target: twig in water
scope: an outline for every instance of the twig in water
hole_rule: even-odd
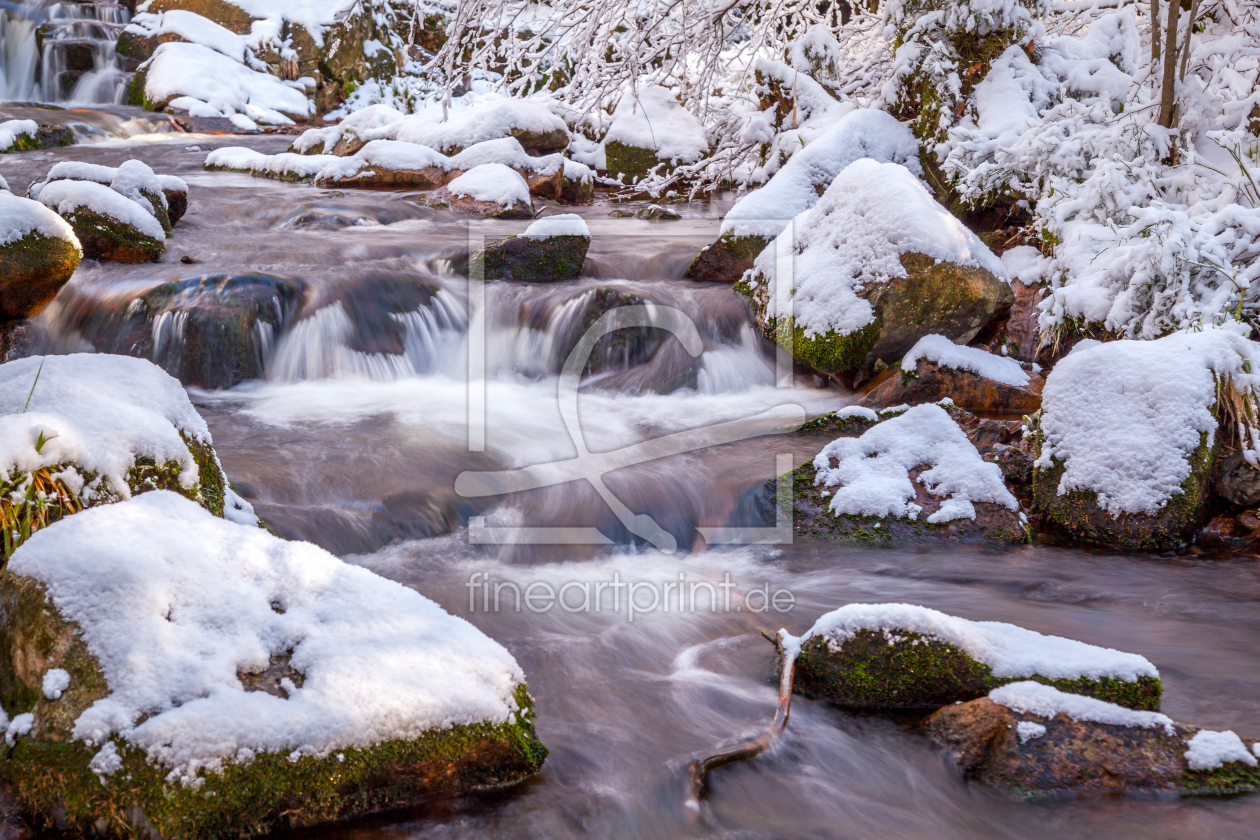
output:
[[[778,703],[773,720],[764,732],[735,744],[703,755],[692,762],[689,768],[688,808],[698,811],[700,799],[704,792],[708,775],[711,771],[731,763],[749,760],[772,748],[778,743],[787,724],[791,703],[796,659],[800,646],[785,642],[785,633],[781,630],[778,639],[763,631],[762,635],[777,646],[780,656],[780,678]]]

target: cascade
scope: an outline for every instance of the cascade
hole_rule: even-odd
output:
[[[0,94],[5,100],[81,104],[111,104],[120,102],[126,75],[117,65],[115,52],[118,35],[131,19],[126,7],[110,2],[29,2],[0,0]]]

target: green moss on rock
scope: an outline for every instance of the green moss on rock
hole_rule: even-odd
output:
[[[33,232],[28,235],[0,247],[0,320],[25,319],[34,316],[53,300],[78,267],[83,253],[72,242]]]
[[[473,265],[479,261],[483,264],[485,280],[508,280],[538,282],[563,282],[577,279],[580,275],[591,240],[589,236],[570,236],[566,235],[539,239],[513,237],[489,244],[485,250],[472,255]]]
[[[646,176],[648,172],[663,162],[658,159],[654,150],[627,145],[617,141],[605,143],[605,168],[611,177],[624,176],[625,183],[634,183]]]
[[[955,646],[919,633],[900,631],[890,637],[874,631],[860,631],[839,647],[817,636],[804,643],[796,665],[795,690],[809,697],[824,699],[844,707],[874,709],[929,708],[978,699],[1001,685],[1028,679],[1052,686],[1064,692],[1087,696],[1139,710],[1158,710],[1163,687],[1157,678],[1141,677],[1134,683],[1111,678],[1052,679],[1037,675],[1022,677],[994,677],[990,668]]]
[[[1033,473],[1033,503],[1044,525],[1049,529],[1075,542],[1097,545],[1127,551],[1161,551],[1183,544],[1203,518],[1211,476],[1217,453],[1216,441],[1209,446],[1208,435],[1203,433],[1200,444],[1190,456],[1190,474],[1182,484],[1181,492],[1174,494],[1155,514],[1125,513],[1115,516],[1099,507],[1096,492],[1088,490],[1074,490],[1059,495],[1058,488],[1066,467],[1065,461],[1053,457],[1051,467],[1035,467]],[[1042,442],[1039,436],[1036,449],[1040,458]]]
[[[84,257],[105,261],[129,263],[159,260],[165,249],[165,242],[145,235],[126,223],[82,206],[62,215],[74,230],[82,246]]]
[[[737,236],[727,233],[697,255],[690,264],[685,275],[685,279],[706,282],[737,282],[746,271],[752,269],[755,258],[774,240],[770,238],[757,236]]]

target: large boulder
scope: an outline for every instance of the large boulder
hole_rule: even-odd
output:
[[[482,261],[484,280],[510,280],[536,282],[560,282],[578,279],[591,239],[588,227],[579,215],[571,214],[560,214],[542,218],[534,222],[520,235],[489,244],[484,251],[472,257],[473,262]]]
[[[1224,414],[1235,397],[1242,412],[1260,384],[1260,347],[1231,329],[1208,327],[1199,332],[1176,333],[1154,341],[1080,342],[1047,376],[1037,434],[1038,452],[1034,475],[1034,503],[1044,525],[1074,541],[1131,550],[1159,550],[1180,545],[1206,517],[1209,483],[1221,436],[1236,434],[1228,424],[1222,434],[1215,411]]]
[[[847,114],[807,145],[795,152],[764,186],[747,194],[734,204],[724,217],[719,239],[700,254],[688,268],[687,280],[734,282],[752,267],[755,257],[779,235],[793,218],[814,207],[838,174],[854,161],[864,158],[904,165],[915,175],[921,174],[918,158],[918,143],[908,128],[885,112],[872,109],[858,109]]]
[[[867,394],[861,404],[877,408],[937,402],[947,398],[960,408],[973,412],[1019,416],[1034,413],[1040,406],[1044,377],[1026,371],[1012,359],[991,354],[981,349],[956,345],[940,335],[928,335],[918,341],[890,377]]]
[[[875,412],[859,406],[840,412],[846,435],[831,442],[812,461],[775,481],[793,481],[794,532],[839,541],[891,543],[902,542],[1024,543],[1028,538],[1027,523],[1016,499],[1005,486],[1000,466],[986,462],[949,412],[939,405],[921,405],[902,411]]]
[[[800,214],[780,236],[756,258],[753,272],[734,286],[752,303],[758,324],[766,337],[792,349],[796,359],[825,374],[869,376],[878,362],[895,363],[923,336],[937,333],[961,345],[970,341],[1013,297],[1003,265],[980,240],[937,203],[905,166],[860,159],[837,176],[815,207]],[[777,290],[778,251],[793,254],[791,289]]]
[[[1098,698],[1134,709],[1158,709],[1162,689],[1156,668],[1144,657],[1043,634],[1001,622],[973,622],[920,606],[896,604],[850,604],[822,616],[800,640],[794,690],[848,708],[877,709],[906,709],[938,707],[982,698],[999,686],[1031,679],[1076,695]]]
[[[125,262],[158,261],[165,250],[165,234],[162,224],[145,207],[109,188],[94,182],[62,180],[51,182],[39,192],[39,202],[56,212],[70,224],[79,240],[85,257],[105,261]]]
[[[1019,682],[993,690],[987,697],[941,709],[928,720],[927,727],[933,739],[947,748],[950,758],[968,776],[1022,798],[1062,795],[1137,793],[1208,795],[1234,794],[1260,790],[1259,744],[1243,742],[1233,731],[1217,732],[1174,723],[1169,717],[1152,711],[1136,711],[1097,699],[1068,694],[1035,682]]]
[[[40,532],[15,553],[0,583],[0,700],[11,717],[0,772],[35,825],[74,833],[199,838],[254,835],[280,827],[299,828],[514,785],[539,770],[547,751],[534,735],[533,708],[520,666],[503,647],[415,591],[349,564],[306,542],[286,542],[259,528],[223,521],[173,493],[157,492],[72,516]]]
[[[0,314],[0,321],[28,318],[38,313],[55,297],[77,268],[82,256],[82,249],[73,229],[61,217],[38,202],[15,196],[3,189],[0,193]]]
[[[68,356],[26,358],[0,365],[0,486],[7,502],[3,510],[5,555],[40,528],[85,508],[120,501],[157,488],[175,491],[200,504],[215,515],[253,518],[247,506],[228,489],[206,426],[178,382],[147,361],[119,356],[79,354]]]
[[[697,118],[680,105],[672,92],[659,86],[642,85],[621,97],[603,142],[606,172],[611,176],[632,184],[660,166],[668,171],[678,165],[696,163],[709,153],[709,145],[703,126]]]

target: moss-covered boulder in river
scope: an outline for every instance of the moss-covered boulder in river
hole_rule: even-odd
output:
[[[581,217],[575,214],[559,214],[540,219],[531,224],[522,234],[492,243],[471,258],[474,265],[481,261],[484,280],[509,280],[533,282],[558,282],[575,280],[579,277],[591,239],[588,227]]]
[[[1205,518],[1210,479],[1222,435],[1234,437],[1251,463],[1260,463],[1253,430],[1236,426],[1255,415],[1260,376],[1260,346],[1231,329],[1208,327],[1198,332],[1175,333],[1155,341],[1080,342],[1047,376],[1037,434],[1038,451],[1033,480],[1034,505],[1046,525],[1074,541],[1131,550],[1161,550],[1181,544]]]
[[[26,319],[40,312],[57,294],[78,267],[82,254],[80,243],[71,226],[55,213],[37,202],[13,195],[6,190],[0,190],[0,321]]]
[[[528,184],[522,176],[504,164],[491,163],[479,165],[462,174],[443,187],[421,197],[421,201],[431,207],[456,211],[491,218],[512,219],[533,217],[533,211]]]
[[[792,255],[791,288],[777,289],[778,247],[767,247],[755,260],[754,273],[734,287],[750,299],[761,331],[770,339],[791,348],[797,360],[824,374],[869,376],[877,361],[894,364],[923,336],[936,333],[964,345],[1001,310],[1014,299],[1002,262],[972,233],[938,204],[909,170],[899,164],[859,160],[840,173],[814,207],[799,216],[779,237],[787,237],[783,251]]]
[[[974,622],[910,604],[851,604],[824,615],[797,642],[800,646],[794,686],[798,692],[846,707],[872,709],[927,708],[974,700],[1007,683],[1031,679],[1073,694],[1097,698],[1133,709],[1158,709],[1162,690],[1157,670],[1143,656],[1097,647],[1066,638],[1043,635],[1014,625],[997,622]]]
[[[257,524],[251,509],[228,488],[207,428],[178,382],[147,361],[119,356],[79,354],[67,356],[32,357],[0,365],[0,516],[6,557],[34,532],[83,509],[116,502],[153,490],[172,490],[196,502],[214,514]]]
[[[42,531],[18,550],[0,582],[0,703],[11,718],[0,773],[12,786],[18,803],[35,824],[80,833],[151,834],[180,840],[257,834],[278,827],[303,827],[516,784],[538,770],[548,752],[534,735],[532,705],[520,667],[503,647],[414,591],[342,561],[309,543],[284,541],[260,529],[218,519],[175,493],[156,492],[70,517]]]
[[[127,262],[157,261],[165,251],[165,232],[161,223],[143,206],[106,186],[90,181],[58,180],[46,185],[39,192],[39,201],[62,216],[72,227],[81,244],[85,257],[104,261]]]
[[[1063,795],[1136,793],[1217,795],[1260,791],[1260,742],[1246,742],[1232,731],[1218,732],[1175,723],[1169,717],[1150,711],[1137,711],[1097,699],[1068,694],[1036,682],[1017,682],[993,690],[987,697],[941,709],[926,724],[933,739],[946,747],[952,760],[967,775],[1021,798]]]
[[[943,542],[1013,544],[1028,541],[1028,526],[1017,500],[1005,485],[1001,466],[986,461],[949,411],[931,403],[903,411],[891,410],[880,413],[858,406],[843,410],[827,425],[843,435],[827,445],[812,461],[775,481],[793,481],[794,533],[833,540],[868,543]],[[768,485],[762,492],[772,497],[775,491]]]
[[[670,171],[680,164],[694,164],[709,154],[709,146],[702,123],[679,103],[672,92],[660,86],[644,85],[623,95],[613,114],[612,120],[603,142],[605,169],[610,176],[629,184],[637,182],[654,170]]]

